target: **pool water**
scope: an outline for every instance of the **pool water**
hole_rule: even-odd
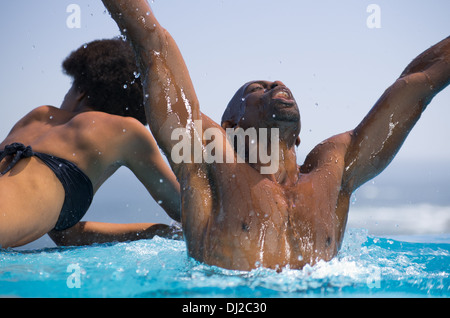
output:
[[[450,297],[450,235],[433,236],[431,242],[409,242],[398,239],[369,236],[366,230],[350,229],[346,234],[342,249],[336,258],[329,262],[320,262],[314,266],[308,266],[301,270],[286,269],[280,273],[273,270],[260,268],[247,272],[228,270],[202,264],[188,258],[184,242],[158,238],[134,242],[98,245],[89,247],[55,248],[28,251],[0,250],[0,296],[13,297],[166,297],[206,297],[216,297],[351,297]]]

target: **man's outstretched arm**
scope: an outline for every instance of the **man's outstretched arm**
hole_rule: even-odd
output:
[[[201,118],[199,105],[189,73],[182,56],[175,42],[169,33],[159,24],[146,0],[103,0],[104,5],[109,11],[121,30],[131,42],[135,50],[143,79],[144,91],[147,97],[145,103],[147,117],[152,133],[169,160],[172,147],[179,140],[171,141],[171,132],[177,128],[190,128],[193,121]]]
[[[435,95],[450,84],[450,36],[430,48],[413,60],[393,85],[387,89],[368,114],[351,134],[351,138],[345,160],[345,168],[343,182],[344,189],[350,193],[385,169],[397,153],[411,130],[419,119],[422,113]]]

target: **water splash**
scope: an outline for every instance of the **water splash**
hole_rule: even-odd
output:
[[[286,268],[280,273],[274,270],[258,268],[249,272],[228,270],[199,263],[187,257],[185,243],[156,237],[152,240],[74,248],[58,248],[20,252],[9,250],[0,250],[1,265],[0,270],[0,295],[28,297],[307,297],[311,296],[330,297],[378,296],[450,297],[450,242],[447,237],[446,243],[410,243],[369,236],[365,230],[348,230],[342,248],[336,258],[329,262],[320,262],[313,266],[307,266],[300,270]],[[80,267],[81,288],[68,288],[67,281],[70,274],[67,270],[73,263]]]

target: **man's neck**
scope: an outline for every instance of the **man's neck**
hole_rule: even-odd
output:
[[[299,174],[295,149],[295,146],[288,147],[286,143],[280,142],[277,148],[278,152],[278,157],[272,153],[270,154],[271,160],[276,160],[276,162],[271,161],[267,164],[263,164],[259,161],[256,163],[250,165],[257,170],[262,174],[265,172],[262,168],[269,166],[269,165],[276,166],[276,172],[268,174],[264,174],[268,178],[277,183],[287,185],[295,184],[298,180]],[[271,149],[269,144],[267,149]]]

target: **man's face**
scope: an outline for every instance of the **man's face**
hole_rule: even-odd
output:
[[[293,126],[298,126],[298,132],[300,129],[300,113],[296,102],[290,90],[281,82],[256,81],[249,84],[244,91],[243,101],[245,104],[245,111],[239,122],[239,126],[245,129],[251,127],[268,127]]]

